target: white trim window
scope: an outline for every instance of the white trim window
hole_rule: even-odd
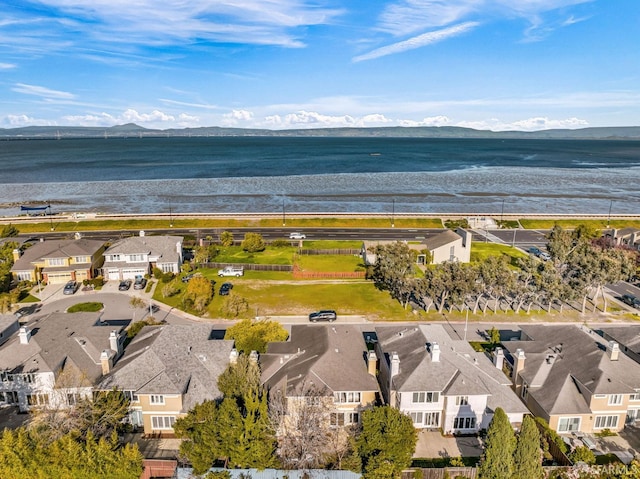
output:
[[[468,397],[469,396],[456,396],[456,406],[462,406],[467,405],[469,404]]]
[[[635,389],[635,393],[630,395],[630,401],[640,401],[640,389]]]
[[[357,424],[359,421],[359,413],[355,412],[349,412],[345,413],[339,412],[331,412],[330,415],[330,425],[333,427],[339,427],[352,424]]]
[[[441,426],[440,425],[440,412],[426,412],[424,415],[424,426],[427,427],[433,428]]]
[[[617,428],[619,417],[618,415],[604,415],[600,416],[595,417],[594,429],[604,429],[606,428],[610,429]]]
[[[475,429],[476,425],[476,416],[472,417],[458,417],[454,418],[454,426],[453,424],[454,429],[464,429],[468,430],[471,429]]]
[[[413,392],[412,399],[412,403],[435,403],[439,402],[439,392]]]
[[[361,392],[334,392],[334,403],[360,403],[361,399]]]
[[[74,257],[74,263],[78,264],[85,263],[89,263],[89,257],[87,256],[78,256]]]
[[[579,431],[581,423],[581,417],[562,417],[559,418],[557,430],[559,432],[566,432]]]
[[[163,395],[150,395],[150,404],[157,405],[164,405],[165,403],[165,399]]]
[[[123,391],[122,391],[125,398],[127,399],[131,402],[139,402],[139,399],[135,391],[131,390],[125,390]]]
[[[174,424],[176,420],[176,416],[151,416],[152,428],[155,430],[164,429],[162,430],[173,429]]]
[[[65,266],[66,264],[66,259],[64,258],[50,258],[46,260],[46,261],[49,266]]]
[[[621,394],[610,394],[608,398],[608,405],[621,405],[623,400],[623,395]]]
[[[18,281],[30,281],[32,277],[31,272],[27,271],[21,271],[16,274]]]
[[[127,261],[130,262],[144,262],[146,259],[146,255],[144,254],[130,254],[129,256],[128,254]]]
[[[412,422],[416,425],[423,425],[423,412],[411,412],[410,415]]]

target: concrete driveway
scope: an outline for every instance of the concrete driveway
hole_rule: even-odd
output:
[[[456,437],[452,436],[443,436],[440,431],[423,429],[418,434],[418,440],[414,456],[416,458],[435,458],[458,457],[480,457],[483,451],[483,446],[480,438],[473,436]]]

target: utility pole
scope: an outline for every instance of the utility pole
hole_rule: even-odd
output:
[[[51,208],[50,204],[47,205],[50,221],[50,230],[53,231],[54,231],[54,229],[52,219],[52,215]]]
[[[501,216],[501,223],[503,223],[504,219],[504,207],[505,201],[504,197],[502,201]]]
[[[285,201],[283,197],[282,204],[282,223],[283,227],[286,226],[285,206]]]
[[[394,219],[395,215],[395,199],[392,199],[392,212],[391,223],[391,227],[393,228],[395,227],[395,223]]]
[[[172,208],[170,204],[169,208],[170,220],[170,225],[171,229],[173,227],[172,214]]]
[[[610,226],[611,216],[612,207],[613,203],[613,200],[610,201],[609,214],[608,212],[607,228],[611,227]]]

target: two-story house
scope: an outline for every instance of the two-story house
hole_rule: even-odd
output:
[[[378,399],[379,391],[375,375],[375,359],[367,361],[367,347],[361,330],[354,326],[334,323],[330,326],[318,325],[292,325],[289,340],[284,342],[273,342],[268,344],[266,353],[260,356],[263,383],[270,392],[271,397],[278,389],[290,405],[304,396],[311,388],[325,398],[331,426],[345,426],[359,422],[362,411],[373,406]]]
[[[11,270],[13,278],[18,281],[30,281],[34,283],[40,281],[50,284],[63,284],[70,280],[81,281],[94,278],[98,273],[103,261],[104,242],[102,241],[79,238],[74,240],[48,240],[35,243],[23,251],[19,249],[14,250],[14,264]]]
[[[463,434],[474,433],[487,428],[497,407],[501,407],[507,414],[512,424],[517,427],[528,411],[510,388],[510,382],[485,354],[474,351],[466,341],[451,337],[440,324],[405,327],[375,327],[376,344],[375,351],[380,360],[378,377],[383,398],[386,403],[399,409],[411,417],[416,428],[440,429],[446,434]]]
[[[623,429],[628,415],[635,416],[640,405],[640,365],[621,352],[619,344],[614,341],[607,341],[590,329],[574,325],[521,325],[521,340],[504,342],[506,364],[510,373],[514,389],[534,415],[544,418],[552,429],[560,433],[568,433],[576,431],[587,433],[597,432],[607,429],[618,431]]]
[[[407,243],[409,249],[416,251],[416,263],[420,265],[431,264],[439,264],[448,261],[454,261],[464,263],[470,262],[470,256],[472,240],[472,233],[459,227],[455,232],[449,229],[445,229],[432,236],[426,238],[419,242],[413,242]],[[361,254],[363,261],[366,265],[373,265],[376,261],[376,255],[373,249],[377,246],[392,243],[391,241],[364,241],[361,250]],[[428,261],[425,251],[429,252],[430,260]]]
[[[177,236],[147,236],[144,231],[140,231],[140,235],[119,240],[109,247],[104,253],[103,277],[107,280],[113,280],[134,279],[138,276],[144,276],[151,273],[154,268],[158,268],[165,273],[169,272],[179,274],[183,259],[183,252],[182,247],[183,237]]]
[[[80,398],[90,398],[95,384],[103,374],[122,354],[125,335],[123,330],[129,321],[102,321],[99,313],[52,313],[25,324],[0,347],[0,403],[18,405],[22,412],[38,406],[60,409],[75,405]]]
[[[219,398],[221,394],[217,385],[219,376],[237,356],[233,341],[223,339],[224,331],[216,330],[205,324],[191,324],[185,325],[170,324],[159,326],[146,326],[136,336],[128,346],[122,358],[104,377],[99,386],[101,390],[121,389],[131,401],[129,420],[135,427],[142,427],[146,435],[173,436],[173,425],[176,419],[183,416],[198,403]]]

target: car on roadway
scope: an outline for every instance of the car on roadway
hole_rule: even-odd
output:
[[[145,288],[147,284],[147,280],[143,277],[139,276],[135,279],[134,285],[134,289],[137,290],[141,290]]]
[[[73,280],[69,280],[65,285],[63,290],[63,294],[66,295],[74,295],[78,288],[78,283]]]
[[[621,301],[626,304],[633,307],[640,309],[640,299],[633,295],[629,294],[625,294],[620,297]]]
[[[528,251],[529,253],[535,255],[533,256],[540,257],[542,253],[542,252],[539,248],[535,247],[530,247]]]
[[[298,240],[306,239],[306,235],[304,233],[298,232],[293,232],[289,234],[289,239]]]
[[[543,261],[547,261],[551,260],[551,256],[549,253],[545,252],[541,252],[539,256]]]
[[[128,291],[130,288],[132,283],[131,279],[128,279],[120,281],[118,288],[119,291]]]
[[[337,313],[333,310],[320,310],[309,314],[309,322],[316,322],[321,321],[332,322],[337,319]]]
[[[229,295],[230,291],[234,288],[232,283],[225,282],[220,286],[219,293],[220,296],[224,296]]]

